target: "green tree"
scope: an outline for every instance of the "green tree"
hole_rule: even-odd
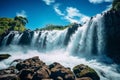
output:
[[[28,23],[28,21],[26,17],[18,16],[17,15],[14,19],[15,21],[19,21],[23,26],[27,25],[25,24]]]
[[[112,4],[112,9],[119,10],[120,10],[120,0],[114,0]]]

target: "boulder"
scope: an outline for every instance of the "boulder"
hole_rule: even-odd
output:
[[[46,67],[45,66],[43,67],[38,70],[37,71],[34,75],[32,80],[37,80],[46,79],[50,79],[50,74],[51,74],[50,70]]]
[[[0,61],[5,60],[3,59],[7,59],[12,55],[7,54],[0,54]]]
[[[76,77],[79,78],[85,77],[89,77],[93,80],[100,80],[100,78],[95,70],[91,68],[86,65],[82,64],[78,65],[73,68],[73,71]]]
[[[51,72],[51,73],[50,77],[54,79],[55,80],[74,80],[75,78],[73,72],[69,69],[71,68],[66,68],[60,64],[56,62],[54,63],[50,65],[49,64],[49,68]]]
[[[19,76],[20,80],[32,80],[34,72],[33,70],[28,69],[24,69],[20,71]]]
[[[40,60],[38,56],[35,56],[35,57],[27,59],[21,62],[16,65],[16,69],[20,71],[20,70],[25,69],[34,69],[35,71],[41,67],[44,66],[46,66],[44,62]]]

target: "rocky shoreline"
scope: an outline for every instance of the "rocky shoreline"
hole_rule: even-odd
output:
[[[4,69],[0,70],[0,80],[100,80],[100,78],[95,70],[86,65],[82,64],[78,65],[73,68],[73,70],[72,70],[69,68],[65,67],[59,63],[55,62],[49,65],[47,65],[42,61],[40,60],[38,56],[37,56],[24,60],[18,59],[13,61],[10,65],[11,65],[15,62],[17,62],[16,66],[11,66],[6,69]]]

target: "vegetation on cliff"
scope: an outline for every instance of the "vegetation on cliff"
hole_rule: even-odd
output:
[[[71,23],[71,24],[64,26],[60,25],[56,25],[50,24],[46,25],[44,28],[36,29],[37,30],[63,30],[67,28],[73,27],[74,25],[78,25],[82,26],[79,24],[75,23]]]
[[[27,18],[19,16],[14,17],[16,18],[8,18],[4,17],[0,18],[0,35],[1,35],[6,32],[9,31],[13,31],[13,30],[22,32],[27,29],[25,27],[26,23],[28,23],[28,22]]]
[[[112,9],[117,10],[117,11],[120,10],[120,0],[114,0],[112,4]]]

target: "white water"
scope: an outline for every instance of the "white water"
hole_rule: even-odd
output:
[[[34,31],[34,34],[31,41],[31,45],[26,47],[26,46],[21,47],[16,45],[18,44],[20,39],[23,34],[20,35],[16,34],[15,35],[12,42],[13,45],[9,45],[9,47],[2,50],[1,53],[8,53],[12,55],[10,58],[5,60],[1,62],[0,63],[3,66],[0,66],[1,70],[3,68],[7,68],[11,62],[15,59],[26,59],[35,56],[39,56],[41,60],[42,60],[48,64],[50,64],[54,62],[58,62],[67,67],[71,67],[72,68],[77,65],[80,64],[85,64],[95,69],[99,75],[101,79],[102,80],[119,80],[120,78],[120,73],[116,72],[118,71],[116,70],[118,65],[114,64],[110,59],[106,57],[104,53],[105,45],[105,38],[104,31],[105,33],[104,26],[104,18],[102,15],[98,15],[89,21],[81,27],[79,27],[77,31],[73,34],[72,34],[69,42],[67,46],[64,45],[65,38],[67,34],[67,30],[69,29],[62,30],[42,31]],[[8,34],[5,38],[3,42],[5,46],[6,42],[10,34]],[[93,51],[93,50],[96,50],[94,54]],[[105,64],[108,63],[110,64]],[[97,55],[94,55],[95,54]]]
[[[120,78],[120,73],[118,73],[116,69],[117,65],[115,64],[106,64],[99,62],[95,59],[88,60],[84,57],[78,57],[70,55],[68,54],[70,53],[62,49],[51,51],[44,53],[39,52],[36,50],[27,50],[25,47],[23,51],[23,48],[16,46],[11,46],[11,48],[9,50],[1,52],[2,53],[8,53],[13,56],[9,57],[11,58],[5,60],[1,62],[0,63],[3,66],[0,66],[0,70],[1,69],[9,67],[11,62],[16,59],[25,59],[30,58],[36,56],[40,56],[38,57],[48,65],[53,63],[54,62],[58,62],[62,64],[63,66],[72,68],[77,65],[80,64],[84,64],[89,66],[96,70],[99,75],[101,80],[119,80]],[[105,57],[104,59],[106,59]]]
[[[83,56],[87,56],[85,55],[89,56],[93,54],[102,55],[100,54],[104,55],[101,53],[104,53],[105,41],[104,30],[104,26],[103,21],[104,23],[104,17],[103,19],[102,15],[98,14],[97,16],[85,24],[81,27],[80,26],[73,36],[72,35],[71,39],[67,48],[69,52],[70,53],[77,54],[81,54],[79,55],[83,54]],[[96,53],[93,53],[92,50],[92,49],[97,50]],[[95,37],[94,39],[94,35],[96,35]],[[94,45],[97,47],[92,46]]]

